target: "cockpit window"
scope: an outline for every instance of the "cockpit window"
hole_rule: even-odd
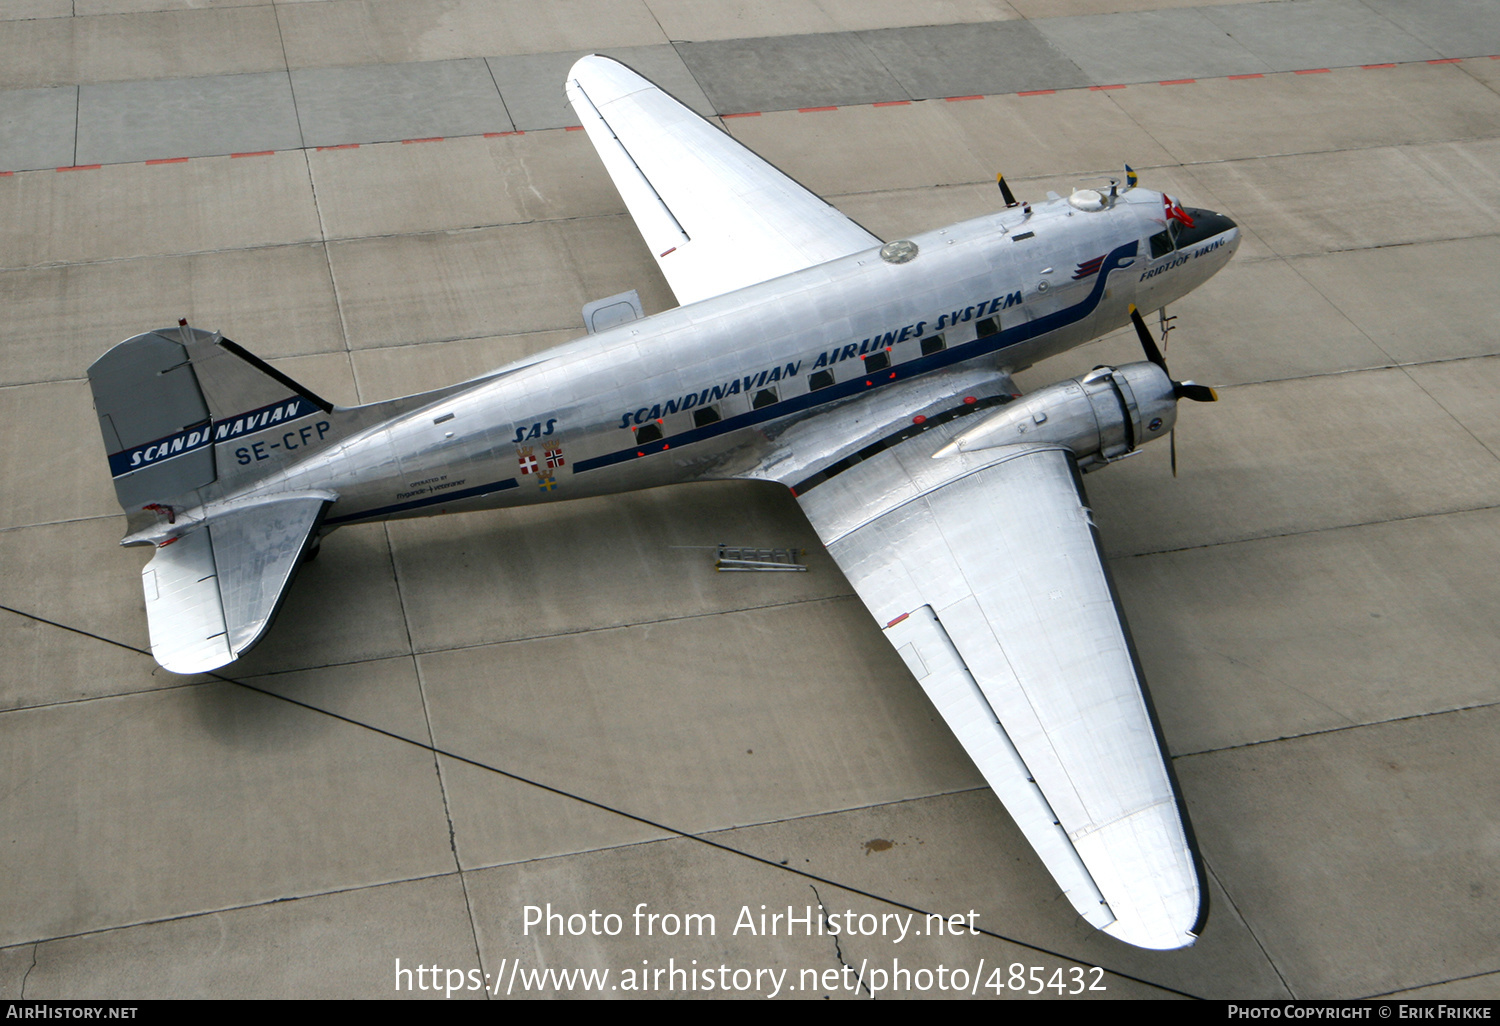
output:
[[[1198,208],[1184,208],[1194,225],[1189,227],[1174,219],[1168,220],[1166,228],[1150,237],[1151,259],[1158,259],[1177,249],[1188,248],[1235,227],[1234,222],[1221,214]]]
[[[1170,231],[1170,227],[1178,222],[1171,221],[1168,228],[1151,236],[1150,241],[1152,259],[1157,259],[1171,253],[1174,247]]]

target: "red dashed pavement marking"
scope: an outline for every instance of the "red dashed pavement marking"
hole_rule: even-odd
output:
[[[1405,63],[1449,64],[1461,62],[1467,58],[1440,58],[1417,62],[1396,62],[1361,65],[1362,69],[1371,70],[1397,67]],[[189,162],[187,157],[153,159],[142,162],[147,165],[171,164]],[[360,149],[360,142],[316,147],[316,151],[352,149]],[[59,166],[55,171],[92,170],[101,168],[102,164]],[[276,150],[230,153],[232,158],[275,155]],[[506,132],[484,132],[482,137],[491,138],[526,134],[525,129]],[[798,108],[798,112],[806,113],[839,110],[838,105]],[[1052,89],[1022,91],[1013,95],[1026,96],[1052,95],[1059,91]],[[876,107],[902,106],[911,105],[911,100],[877,102],[869,105]],[[1231,81],[1265,78],[1263,73],[1224,76]],[[761,111],[721,114],[721,118],[749,117],[762,116]],[[1320,68],[1296,70],[1295,75],[1328,73],[1335,69]],[[1127,88],[1124,84],[1088,86],[1093,91],[1113,90]],[[1161,80],[1160,85],[1179,85],[1196,83],[1197,79]],[[953,102],[986,98],[982,94],[970,96],[946,97],[946,101]],[[441,142],[446,137],[401,140],[404,143]],[[564,126],[566,131],[582,131],[583,125]],[[16,171],[0,171],[0,177],[13,176]],[[1489,60],[1500,60],[1500,54],[1488,55]],[[1483,55],[1468,59],[1484,59]]]

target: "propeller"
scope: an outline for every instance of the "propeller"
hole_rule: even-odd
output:
[[[1161,369],[1167,376],[1172,385],[1174,398],[1179,401],[1184,398],[1198,402],[1214,402],[1219,398],[1213,388],[1190,381],[1179,382],[1171,378],[1164,356],[1136,306],[1131,304],[1128,311],[1147,359]],[[1177,477],[1177,466],[1174,425],[1169,441],[1173,476]]]

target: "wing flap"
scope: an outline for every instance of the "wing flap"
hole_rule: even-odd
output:
[[[608,57],[588,56],[578,60],[569,73],[566,90],[575,111],[679,302],[685,305],[880,245],[879,240],[839,211],[639,75]]]
[[[953,728],[993,786],[1081,914],[1097,924],[1098,912],[1081,899],[1075,857],[1109,908],[1107,932],[1140,947],[1169,948],[1191,944],[1202,922],[1202,889],[1197,859],[1124,623],[1102,560],[1092,520],[1067,449],[1007,446],[934,461],[930,455],[946,443],[947,428],[939,428],[870,458],[798,498],[834,557],[893,640],[922,607],[928,607],[1069,841],[1071,859],[1046,837],[1040,843],[1025,825],[1024,789],[1003,759],[969,745],[976,727]],[[971,701],[961,715],[985,720],[985,711]]]
[[[253,647],[269,628],[331,499],[321,494],[288,497],[229,511],[180,535],[175,541],[159,548],[142,572],[153,655],[165,669],[184,674],[205,672],[229,663]]]
[[[885,631],[888,638],[902,656],[928,696],[1003,803],[1031,845],[1036,849],[1079,914],[1100,930],[1114,922],[1114,917],[1078,852],[1057,821],[1056,814],[1031,774],[931,606],[924,606]]]

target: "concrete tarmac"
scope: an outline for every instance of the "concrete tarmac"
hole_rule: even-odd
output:
[[[18,0],[0,14],[0,789],[0,998],[523,995],[1021,996],[1236,997],[1500,997],[1500,574],[1500,304],[1500,28],[1481,2],[1342,0],[1184,5],[1166,0],[804,0],[710,5],[686,0],[328,0],[242,4],[180,0]],[[1229,268],[1174,308],[1173,373],[1219,386],[1221,403],[1182,409],[1177,480],[1160,445],[1086,482],[1206,863],[1213,912],[1195,948],[1158,954],[1123,946],[1080,922],[781,489],[734,482],[336,531],[300,576],[268,640],[220,677],[174,677],[150,660],[137,550],[127,550],[83,371],[115,341],[182,317],[219,330],[339,403],[369,402],[469,376],[579,335],[584,302],[636,287],[649,313],[675,303],[562,95],[566,66],[585,51],[615,52],[885,239],[993,211],[997,170],[1033,200],[1135,166],[1144,183],[1238,220],[1247,239]],[[807,575],[716,575],[713,545],[809,547]],[[1133,336],[1121,332],[1024,372],[1028,389],[1140,353]]]

